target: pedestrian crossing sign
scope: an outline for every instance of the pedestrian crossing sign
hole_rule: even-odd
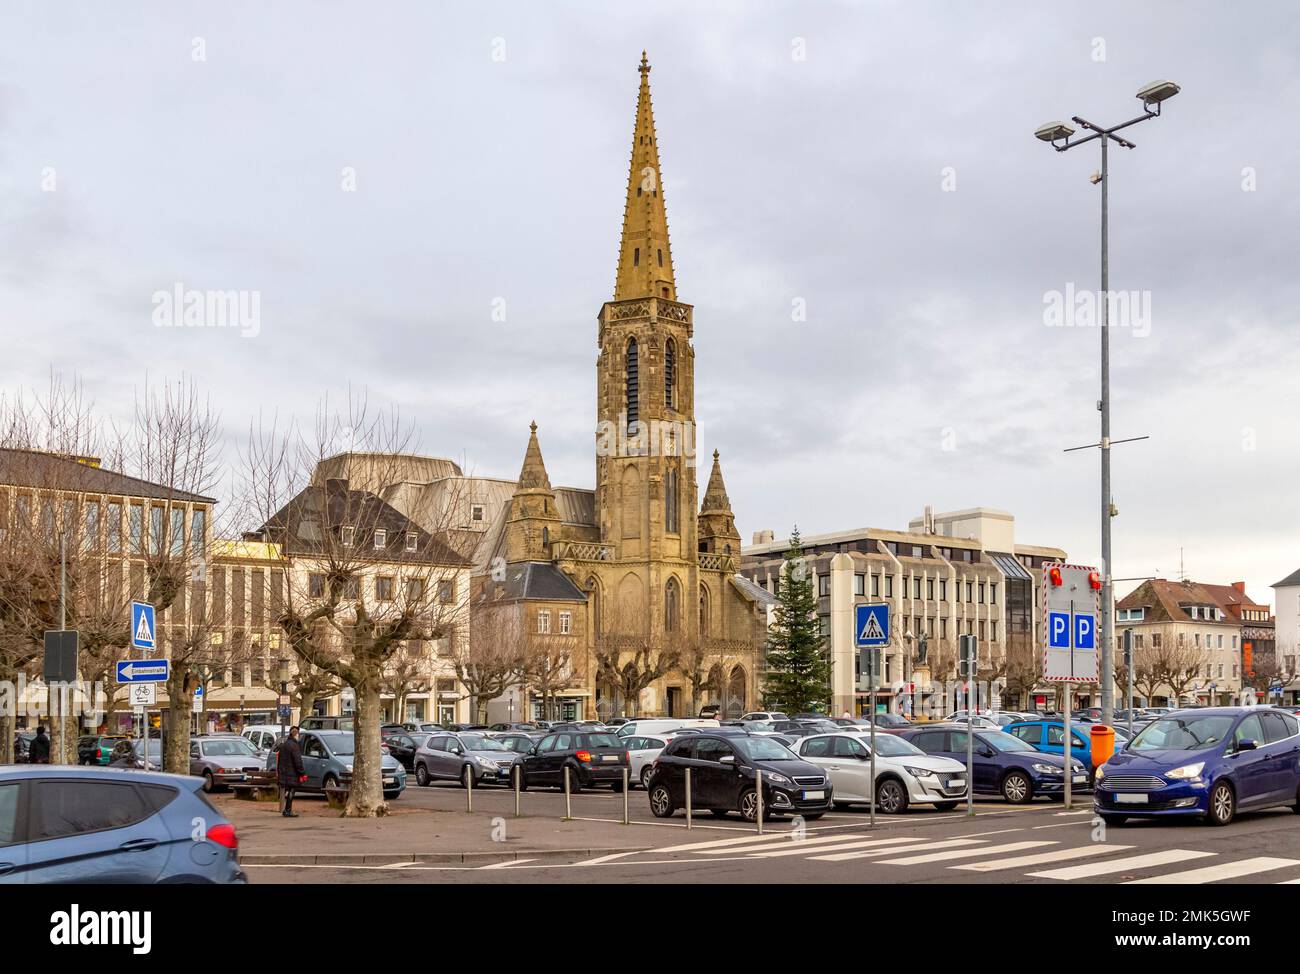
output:
[[[145,602],[133,601],[131,605],[131,643],[134,648],[152,650],[156,647],[155,610],[153,605]]]
[[[884,646],[889,644],[889,604],[862,604],[855,606],[855,642],[858,647]]]

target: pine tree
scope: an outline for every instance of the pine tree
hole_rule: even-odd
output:
[[[825,711],[829,703],[831,670],[816,611],[817,605],[812,583],[804,564],[799,532],[795,527],[781,572],[777,603],[768,636],[763,694],[767,708],[792,713],[808,711]]]

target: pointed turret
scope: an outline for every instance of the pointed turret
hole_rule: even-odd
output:
[[[649,67],[644,50],[639,69],[641,76],[633,138],[630,169],[614,297],[615,301],[661,296],[676,301],[676,293],[649,83]]]
[[[529,561],[550,561],[550,544],[558,539],[561,520],[543,460],[537,435],[537,425],[534,421],[530,426],[530,437],[506,526],[507,562],[514,563]]]
[[[715,450],[713,456],[713,466],[704,496],[698,521],[699,548],[703,552],[715,552],[721,554],[740,555],[740,537],[734,523],[734,517],[721,471],[719,451]]]

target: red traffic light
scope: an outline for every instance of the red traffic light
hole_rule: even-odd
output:
[[[1099,572],[1093,571],[1089,573],[1089,581],[1090,587],[1094,590],[1099,590],[1102,588],[1102,584]]]
[[[1061,586],[1063,583],[1061,571],[1059,567],[1053,567],[1049,569],[1049,580],[1053,586]]]

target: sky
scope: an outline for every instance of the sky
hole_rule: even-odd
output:
[[[867,526],[900,529],[923,510],[990,506],[1015,514],[1017,542],[1061,546],[1079,564],[1099,561],[1099,451],[1063,452],[1099,440],[1100,329],[1077,294],[1099,289],[1100,152],[1096,142],[1059,154],[1032,136],[1040,123],[1080,115],[1107,126],[1141,114],[1136,90],[1161,78],[1183,86],[1158,117],[1125,131],[1137,148],[1110,147],[1110,287],[1132,297],[1111,330],[1112,436],[1151,438],[1114,447],[1114,574],[1247,582],[1252,597],[1272,603],[1271,584],[1300,567],[1295,511],[1300,489],[1300,23],[1287,3],[645,3],[278,3],[5,3],[0,19],[0,392],[44,389],[52,374],[77,378],[104,416],[125,416],[144,386],[188,375],[220,410],[231,469],[257,418],[310,421],[322,402],[361,393],[417,428],[420,452],[454,458],[474,474],[516,477],[534,419],[553,484],[590,487],[594,478],[596,315],[612,294],[642,48],[648,53],[679,299],[694,305],[699,456],[719,448],[739,531],[811,534]],[[162,296],[177,290],[240,292],[249,316],[221,327],[188,327]]]

